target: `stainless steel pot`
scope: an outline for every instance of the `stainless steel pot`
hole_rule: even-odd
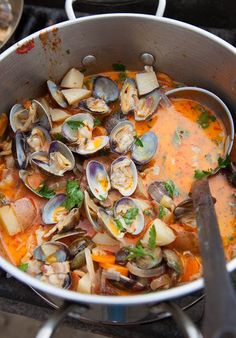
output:
[[[168,73],[174,78],[187,84],[196,85],[213,91],[225,101],[234,116],[236,108],[236,49],[221,39],[203,30],[185,23],[170,19],[145,15],[117,14],[111,14],[83,18],[72,21],[64,22],[36,33],[16,44],[0,55],[1,90],[0,95],[0,111],[8,111],[14,102],[29,97],[36,97],[44,92],[45,82],[50,77],[57,82],[71,66],[78,67],[86,66],[88,74],[109,69],[114,62],[121,62],[126,65],[128,69],[141,69],[143,65],[141,55],[148,53],[154,55],[156,68]],[[164,291],[144,295],[116,297],[110,296],[87,295],[57,288],[41,282],[19,270],[2,257],[0,257],[0,266],[16,278],[42,292],[49,294],[73,304],[62,308],[46,329],[42,329],[37,337],[44,338],[49,337],[59,319],[64,315],[76,308],[74,315],[78,317],[85,312],[91,320],[95,315],[99,321],[113,323],[136,322],[143,319],[150,313],[170,312],[178,319],[182,318],[186,335],[190,337],[200,337],[200,333],[190,325],[190,320],[172,303],[162,303],[193,292],[203,287],[202,279]],[[72,0],[67,0],[66,5],[67,11],[72,18]],[[236,268],[236,258],[227,264],[229,272]],[[158,14],[163,13],[165,1],[160,0]]]

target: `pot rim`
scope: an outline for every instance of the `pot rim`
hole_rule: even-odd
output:
[[[20,281],[33,287],[43,292],[74,302],[87,303],[97,305],[136,305],[159,302],[180,297],[201,289],[203,286],[203,278],[166,290],[159,291],[147,294],[143,294],[130,296],[105,296],[84,294],[59,288],[42,282],[22,271],[2,257],[0,257],[0,267],[16,278]],[[55,28],[59,29],[71,25],[76,25],[81,22],[112,19],[113,18],[127,18],[131,19],[135,18],[153,21],[158,21],[167,23],[171,25],[187,29],[192,31],[202,36],[214,41],[231,52],[236,55],[236,48],[217,36],[193,25],[172,19],[159,17],[143,14],[103,14],[90,17],[79,18],[73,21],[66,21],[41,30],[32,34],[9,48],[0,55],[0,61],[6,58],[18,48],[30,40],[38,37],[40,33],[49,32]],[[236,267],[236,257],[226,264],[229,272],[233,271]]]

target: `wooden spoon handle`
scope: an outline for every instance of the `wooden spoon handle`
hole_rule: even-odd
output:
[[[192,196],[195,209],[199,235],[199,242],[202,259],[206,298],[205,302],[205,313],[203,325],[203,333],[205,338],[236,338],[236,302],[235,293],[228,273],[226,269],[226,262],[217,219],[207,177],[203,179],[195,182],[192,189]]]

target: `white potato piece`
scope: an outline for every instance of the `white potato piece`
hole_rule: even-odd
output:
[[[13,203],[11,205],[17,218],[17,220],[23,232],[26,228],[27,228],[32,225],[37,215],[37,211],[36,208],[31,199],[27,198],[22,198],[17,200]]]
[[[77,103],[84,99],[89,97],[90,95],[91,97],[91,91],[86,89],[80,88],[82,89],[75,88],[71,88],[73,89],[65,89],[61,91],[64,96],[69,104],[70,105],[76,104]]]
[[[140,96],[147,94],[151,92],[155,89],[159,87],[159,85],[156,74],[155,72],[144,72],[146,73],[142,73],[136,74],[136,81],[138,89],[138,92]]]
[[[149,227],[142,240],[142,244],[145,246],[148,246],[148,243],[150,235],[149,233],[152,226],[154,225],[156,232],[156,245],[158,246],[162,246],[167,245],[171,243],[175,240],[176,237],[172,229],[165,224],[164,222],[159,219],[155,219],[151,224]]]
[[[49,110],[51,118],[53,122],[58,122],[63,121],[67,118],[70,117],[70,114],[69,114],[65,111],[64,110],[55,108],[56,109],[50,108],[50,110]]]
[[[84,74],[82,73],[78,70],[74,68],[71,68],[64,77],[61,83],[61,87],[66,88],[83,88]]]
[[[91,294],[91,289],[92,283],[90,278],[89,273],[87,273],[79,280],[78,285],[77,291],[83,293],[87,294]]]
[[[5,229],[10,236],[13,236],[18,233],[22,231],[21,227],[18,221],[15,213],[13,209],[10,205],[7,205],[0,208],[0,222],[1,226]]]

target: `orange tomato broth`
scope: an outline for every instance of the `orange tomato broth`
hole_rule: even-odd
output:
[[[198,125],[199,112],[195,108],[196,102],[180,99],[172,101],[172,108],[160,107],[155,115],[149,121],[136,122],[131,114],[128,118],[135,123],[136,130],[138,135],[142,135],[146,131],[153,130],[158,137],[158,149],[155,157],[146,168],[157,168],[157,171],[147,170],[143,178],[143,182],[146,187],[151,182],[155,180],[173,180],[180,192],[179,196],[175,197],[176,204],[187,197],[194,179],[194,171],[197,169],[206,170],[217,166],[217,160],[223,153],[225,138],[226,138],[223,123],[218,119],[214,122],[210,123],[209,128],[203,129]],[[236,243],[236,230],[235,214],[230,204],[232,201],[232,194],[236,192],[228,183],[224,175],[219,174],[210,178],[210,185],[212,194],[217,200],[215,205],[226,254],[228,259],[231,259],[235,253],[234,250]],[[10,261],[18,266],[26,253],[31,243],[33,248],[36,244],[35,230],[43,223],[39,216],[38,223],[33,225],[21,233],[14,236],[10,236],[1,228],[0,235],[1,241]],[[47,202],[43,199],[38,197],[27,189],[20,180],[15,169],[14,176],[14,181],[12,185],[0,188],[0,193],[2,192],[8,199],[15,200],[25,196],[32,198],[39,209]],[[193,263],[194,257],[181,257],[183,262],[187,262],[185,267],[185,271],[182,277],[183,282],[189,281],[197,273],[198,259]],[[174,144],[173,140],[177,127],[189,132],[189,136],[181,138],[181,145]],[[160,83],[165,87],[171,88],[175,83],[166,75],[162,73],[157,74]],[[108,76],[114,80],[119,80],[120,73],[115,72],[108,72],[100,74]],[[85,80],[86,87],[91,88],[92,76],[88,76]],[[126,76],[133,78],[135,77],[136,72],[132,72],[126,71]],[[35,185],[38,186],[40,182],[39,178],[35,176]],[[70,109],[70,114],[75,114],[79,111],[75,109]],[[211,155],[211,163],[206,157],[207,153]],[[122,81],[118,81],[119,88],[122,88]],[[117,103],[110,105],[115,108]],[[58,126],[54,122],[53,127]],[[130,242],[138,241],[139,235],[136,240]]]

